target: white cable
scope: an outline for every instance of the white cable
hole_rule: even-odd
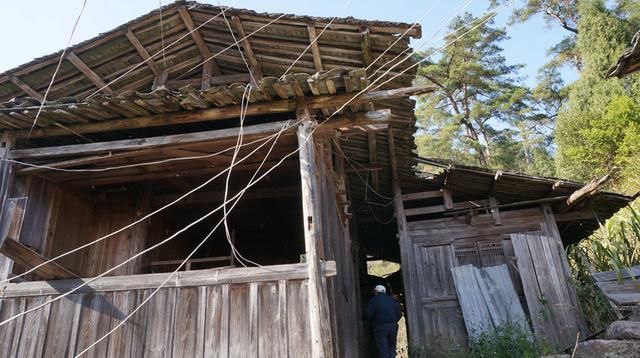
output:
[[[222,222],[226,223],[228,215],[236,206],[248,188],[246,188],[241,191],[241,195],[233,202],[227,213],[226,208],[223,216],[214,227],[207,235],[188,255],[172,273],[148,296],[131,312],[113,328],[103,336],[76,355],[75,358],[79,357],[90,350],[122,326],[156,294],[161,289],[173,278],[188,261],[214,233],[218,229]],[[263,159],[261,163],[253,175],[249,182],[255,179],[256,176],[266,161],[274,147],[278,139],[276,138],[273,143],[273,144]],[[225,202],[226,200],[226,193],[225,195]]]
[[[302,57],[318,40],[327,29],[329,27],[345,8],[349,6],[352,0],[346,0],[343,6],[339,11],[324,27],[321,31],[300,54],[290,65],[286,70],[280,77],[283,81],[286,75],[292,68]]]
[[[416,26],[420,24],[420,22],[443,0],[438,0],[417,20],[403,33],[386,49],[374,60],[365,68],[365,71],[369,70],[377,61],[381,58],[402,39]]]
[[[260,31],[269,26],[286,15],[287,14],[281,14],[256,30],[247,35],[234,43],[228,46],[219,52],[213,55],[206,59],[202,62],[192,67],[184,73],[186,74],[203,65],[203,64],[227,51],[238,43],[243,41],[254,35],[256,33]],[[178,77],[182,79],[184,75]]]
[[[115,235],[140,223],[154,215],[164,210],[204,187],[232,168],[233,167],[227,167],[219,173],[215,175],[190,191],[181,196],[160,208],[123,227],[117,230],[99,238],[91,242],[85,244],[49,259],[18,275],[0,281],[1,284],[17,278],[22,277],[32,272],[43,266],[59,259],[73,253],[95,244]],[[246,156],[236,162],[236,165],[244,161],[269,142],[264,142],[253,150]],[[295,122],[289,126],[288,124],[283,127],[285,131],[293,126],[298,122]],[[275,138],[282,130],[268,137]]]
[[[38,119],[51,88],[64,58],[67,50],[70,45],[71,41],[76,30],[80,19],[83,13],[86,6],[87,0],[84,0],[81,8],[80,12],[77,17],[66,45],[59,59],[53,74],[50,82],[45,92],[29,132],[29,135],[27,136],[27,140],[29,139],[30,135],[34,128]]]
[[[59,300],[75,292],[81,288],[110,273],[123,266],[129,262],[158,247],[161,246],[170,241],[185,231],[209,217],[221,209],[225,205],[241,196],[247,190],[262,179],[283,162],[290,156],[297,152],[297,149],[281,159],[278,163],[268,170],[254,182],[251,182],[229,200],[224,202],[219,206],[184,227],[165,239],[143,250],[124,261],[94,277],[84,282],[80,285],[60,295],[41,304],[6,319],[0,323],[0,327],[10,322],[11,321]],[[280,132],[282,132],[287,128],[284,125]]]
[[[253,72],[246,59],[240,46],[240,44],[237,40],[234,33],[232,28],[225,14],[223,12],[223,17],[225,21],[233,40],[235,43],[237,47],[241,57],[246,67],[251,78],[251,83],[257,84],[258,83],[255,77],[254,76]],[[219,3],[219,7],[221,7],[220,5]]]
[[[175,157],[160,160],[138,163],[134,163],[116,166],[101,168],[71,169],[53,167],[45,165],[40,165],[16,160],[0,158],[0,161],[8,162],[30,167],[54,171],[78,173],[79,172],[102,172],[151,165],[156,165],[176,161],[202,159],[214,157],[226,152],[235,148],[236,147],[230,147],[223,150],[213,153],[195,156]],[[244,144],[242,145],[245,146],[253,144],[267,140],[270,137],[263,137]],[[107,155],[104,159],[108,159]]]
[[[516,1],[517,0],[512,0],[507,3],[493,11],[484,15],[485,18],[480,22],[453,40],[449,42],[435,50],[431,51],[428,55],[424,56],[423,58],[382,83],[374,88],[375,90],[388,83],[409,70],[413,68],[418,66],[425,61],[434,53],[442,50],[448,47],[468,34],[477,28],[481,26],[486,23],[492,19],[498,14]],[[409,56],[405,58],[405,59],[393,66],[382,75],[375,80],[372,84],[376,82],[398,65],[406,60],[411,57]],[[471,24],[482,17],[480,17],[475,19],[468,24],[462,26],[459,29]],[[442,37],[445,39],[450,33]],[[457,32],[458,28],[452,32],[453,33]]]
[[[85,100],[90,98],[100,92],[105,88],[118,81],[126,76],[147,62],[151,60],[163,51],[159,50],[148,58],[140,62],[125,72],[121,75],[111,81],[98,89],[86,97],[85,96]],[[223,13],[215,15],[204,22],[200,25],[196,27],[168,45],[166,49],[170,48],[174,45],[178,43],[213,20],[218,17]],[[241,2],[239,1],[232,6],[238,5]],[[222,11],[224,12],[230,8],[228,8]]]

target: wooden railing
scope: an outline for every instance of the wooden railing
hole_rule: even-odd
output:
[[[249,356],[306,357],[310,355],[309,314],[307,296],[307,264],[288,264],[253,268],[214,269],[179,272],[121,327],[95,347],[87,356],[148,357],[205,357],[245,357]],[[104,277],[90,283],[73,294],[0,327],[0,356],[40,356],[44,357],[73,356],[97,340],[118,324],[157,288],[168,277],[168,273]],[[10,283],[0,286],[0,322],[82,284],[86,279]],[[335,261],[321,263],[324,277],[336,275]]]

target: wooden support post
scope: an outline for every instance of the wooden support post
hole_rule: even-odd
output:
[[[454,205],[451,191],[447,189],[442,189],[443,204],[445,209],[450,210],[454,208]]]
[[[4,161],[0,161],[0,212],[5,207],[6,199],[11,189],[14,179],[14,164]],[[5,133],[0,140],[0,158],[4,159],[8,157],[8,153],[15,143],[13,138]],[[7,279],[13,268],[13,261],[8,258],[0,256],[0,280]],[[0,221],[0,228],[3,224]]]
[[[571,304],[576,308],[576,315],[582,339],[588,338],[589,330],[586,321],[582,313],[575,288],[572,284],[573,280],[565,251],[557,224],[556,219],[551,206],[547,203],[541,205],[541,209],[543,213],[544,219],[542,226],[543,233],[554,240],[560,259],[561,268],[564,275],[564,278],[568,285],[567,289],[571,300]]]
[[[78,70],[94,84],[97,88],[101,89],[110,95],[114,95],[116,93],[100,78],[101,77],[97,74],[82,61],[74,52],[71,52],[66,55],[66,59],[72,63]]]
[[[369,28],[365,28],[361,30],[361,34],[362,38],[361,43],[361,47],[363,59],[363,63],[365,67],[369,65],[370,64],[372,60],[371,55],[371,49],[370,32]]]
[[[309,314],[312,358],[331,357],[331,343],[328,338],[323,336],[324,332],[323,326],[330,322],[323,322],[325,315],[323,311],[323,297],[325,292],[320,271],[320,261],[318,243],[322,237],[320,200],[317,191],[320,187],[316,162],[314,142],[312,134],[317,122],[311,118],[308,107],[300,103],[296,114],[301,123],[298,127],[297,134],[300,149],[299,154],[302,195],[303,217],[306,257],[309,273],[308,288]]]
[[[309,35],[309,39],[311,44],[311,48],[314,61],[314,64],[316,72],[320,72],[323,70],[321,56],[318,44],[316,38],[317,38],[317,34],[315,26],[315,23],[308,23],[307,27]]]
[[[17,76],[13,75],[9,75],[9,79],[13,84],[17,86],[28,95],[41,101],[43,100],[43,96],[40,94],[27,84],[20,80]]]
[[[373,165],[377,164],[377,149],[376,132],[368,132],[368,145],[369,163],[373,164]],[[379,177],[377,171],[372,171],[371,174],[373,188],[377,191],[379,188]]]
[[[492,216],[495,225],[501,225],[501,221],[499,209],[497,200],[494,196],[490,196],[489,199],[489,203]]]
[[[263,75],[261,67],[257,59],[247,36],[244,30],[243,26],[239,17],[235,16],[231,18],[238,36],[237,40],[241,42],[246,58],[249,63],[250,70],[251,72],[253,85],[257,86]]]
[[[422,342],[422,335],[420,331],[420,317],[418,313],[420,306],[416,294],[418,291],[418,283],[415,279],[417,276],[415,272],[416,268],[412,265],[413,261],[411,258],[415,257],[413,251],[413,245],[407,234],[407,225],[401,189],[398,175],[394,141],[393,131],[390,127],[387,132],[388,136],[389,155],[390,159],[394,208],[398,229],[398,235],[401,259],[401,268],[405,290],[406,316],[406,321],[408,325],[409,345],[420,345]]]
[[[209,89],[211,86],[211,77],[213,73],[213,66],[211,61],[204,63],[202,70],[201,87],[202,91]]]

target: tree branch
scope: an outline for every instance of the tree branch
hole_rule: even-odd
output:
[[[545,8],[545,13],[549,16],[557,20],[563,28],[567,30],[576,34],[578,34],[578,30],[576,28],[569,26],[566,20],[562,19],[559,15],[554,13],[548,8]]]

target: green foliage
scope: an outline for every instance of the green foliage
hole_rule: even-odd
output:
[[[619,215],[608,221],[593,235],[577,244],[568,247],[567,254],[573,273],[575,286],[582,310],[589,324],[592,331],[596,331],[604,327],[616,318],[606,298],[596,286],[591,276],[589,265],[596,271],[608,271],[612,270],[616,272],[620,281],[626,268],[640,264],[640,212],[630,206]]]
[[[476,340],[470,343],[471,349],[468,356],[474,358],[489,358],[491,357],[504,358],[518,357],[523,358],[536,358],[540,356],[542,352],[538,345],[526,332],[522,332],[516,325],[507,324],[496,328],[489,332],[483,334]]]
[[[551,104],[546,99],[554,96],[550,91],[533,91],[521,85],[517,74],[522,65],[507,65],[499,44],[507,38],[505,31],[492,26],[492,21],[470,30],[483,19],[475,19],[468,13],[455,18],[450,25],[450,29],[461,29],[449,35],[445,40],[454,44],[444,49],[437,60],[423,63],[418,69],[418,85],[436,85],[438,92],[420,97],[417,112],[419,129],[416,140],[420,156],[443,158],[472,165],[478,165],[522,172],[551,175],[553,170],[551,153],[548,149],[550,142],[549,131]],[[464,37],[457,39],[461,32],[467,33]]]
[[[559,114],[554,134],[557,146],[556,166],[559,176],[586,181],[610,172],[614,177],[613,186],[618,189],[630,189],[627,182],[631,176],[637,176],[638,170],[630,167],[639,159],[640,119],[640,80],[638,76],[630,76],[624,80],[612,79],[603,79],[602,75],[613,64],[629,42],[635,28],[625,18],[621,18],[612,10],[607,9],[603,3],[595,1],[584,1],[578,7],[580,18],[578,25],[577,47],[581,54],[584,67],[579,80],[568,88],[569,94],[567,103]]]

